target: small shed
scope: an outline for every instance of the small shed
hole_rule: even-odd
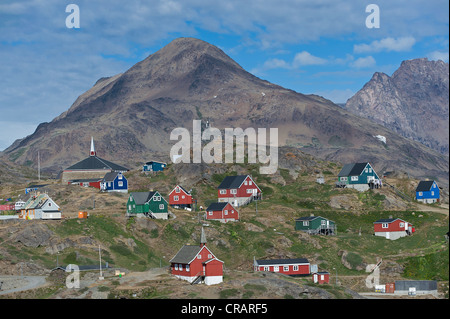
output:
[[[433,280],[396,280],[394,286],[394,294],[407,295],[421,295],[428,294],[437,295],[438,291],[437,290],[437,281]]]
[[[312,278],[314,283],[323,284],[329,284],[330,277],[330,273],[326,271],[322,271],[320,272],[316,272],[312,274]]]
[[[226,202],[217,202],[215,203],[211,203],[206,210],[206,219],[211,220],[219,220],[223,222],[234,221],[240,220],[239,219],[239,213],[230,203]]]
[[[163,171],[166,167],[167,169],[167,163],[163,162],[155,161],[148,161],[150,162],[146,162],[143,166],[143,172],[154,172]]]

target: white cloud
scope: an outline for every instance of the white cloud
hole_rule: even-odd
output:
[[[430,52],[427,56],[430,60],[441,60],[448,63],[449,59],[449,52],[447,51],[448,52],[436,51],[432,51],[434,52]]]
[[[286,69],[290,69],[291,67],[291,65],[283,59],[273,58],[274,59],[270,59],[264,62],[263,69],[267,70],[272,69],[282,68]]]
[[[324,64],[328,61],[326,60],[312,55],[308,52],[307,51],[303,51],[301,52],[296,54],[293,61],[292,65],[296,68],[300,66],[311,65],[319,65]]]
[[[412,37],[401,37],[396,39],[389,37],[380,40],[376,40],[368,44],[358,44],[354,45],[354,53],[358,53],[379,52],[384,51],[388,52],[393,51],[400,52],[405,51],[409,51],[416,42],[416,40]]]
[[[372,67],[376,65],[376,63],[375,59],[371,56],[366,56],[368,57],[363,57],[359,58],[349,64],[351,65],[349,66],[360,69],[361,68],[367,68]]]

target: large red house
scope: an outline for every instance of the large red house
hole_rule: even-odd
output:
[[[294,259],[283,259],[261,260],[254,260],[253,267],[254,271],[258,271],[273,272],[280,273],[292,276],[305,276],[310,275],[310,264],[307,258],[296,258]]]
[[[219,203],[214,203],[210,204],[206,210],[206,219],[213,220],[219,220],[223,222],[234,221],[240,220],[239,219],[239,213],[230,203],[226,202],[223,202]]]
[[[194,245],[184,245],[170,261],[171,265],[171,273],[178,278],[185,280],[191,283],[198,283],[203,282],[207,285],[212,285],[220,283],[223,281],[223,261],[216,258],[206,245],[206,238],[202,227],[201,241],[200,246]]]
[[[228,202],[236,207],[248,204],[252,201],[261,199],[262,193],[261,189],[259,188],[253,180],[250,175],[239,175],[235,176],[227,176],[218,187],[218,202]]]
[[[396,239],[410,235],[416,231],[412,224],[398,218],[389,218],[387,219],[380,219],[374,222],[374,232],[375,236],[379,236],[384,237],[387,239],[396,240]]]
[[[192,195],[181,186],[180,185],[176,185],[176,186],[169,194],[169,205],[174,206],[176,206],[186,208],[192,208],[192,205],[194,202]]]

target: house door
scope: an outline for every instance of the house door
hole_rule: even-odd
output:
[[[386,238],[389,239],[390,239],[390,233],[388,232],[386,232]]]
[[[316,283],[317,283],[318,279],[318,275],[316,274],[314,274],[313,277],[313,282]]]

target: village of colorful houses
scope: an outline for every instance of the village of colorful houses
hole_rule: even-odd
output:
[[[60,178],[63,184],[97,188],[101,192],[117,192],[128,193],[129,185],[125,173],[130,170],[122,166],[98,157],[92,137],[89,156],[64,170]],[[193,284],[201,283],[213,285],[223,282],[223,272],[224,262],[207,247],[207,240],[203,227],[199,245],[183,245],[174,257],[170,259],[170,271],[172,275]],[[222,222],[239,222],[240,218],[239,208],[252,202],[263,200],[263,193],[250,175],[226,176],[217,187],[217,200],[201,211],[205,221],[214,220]],[[192,211],[198,201],[181,185],[173,185],[173,189],[165,197],[157,190],[142,192],[130,192],[124,214],[129,217],[160,219],[164,220],[170,217],[169,207]],[[40,219],[44,220],[61,219],[62,215],[59,205],[48,194],[39,192],[44,185],[31,185],[24,190],[29,196],[28,201],[20,201],[7,205],[0,205],[0,210],[16,211],[16,215],[3,215],[1,219],[14,218],[25,220]],[[271,272],[294,276],[310,277],[313,282],[320,284],[330,282],[330,272],[310,263],[307,258],[300,257],[292,259],[253,259],[253,272]],[[369,162],[345,164],[337,176],[336,187],[345,188],[353,188],[361,192],[371,189],[383,187],[382,180]],[[413,235],[416,230],[414,225],[406,220],[393,217],[373,221],[373,234],[391,240]],[[295,229],[311,235],[337,235],[338,227],[335,222],[320,216],[309,215],[295,219]],[[397,281],[376,288],[384,292],[408,293],[412,286],[425,287],[422,293],[437,290],[435,281]],[[415,199],[420,202],[427,204],[439,202],[440,194],[437,182],[432,179],[418,182]],[[149,161],[142,165],[142,173],[156,174],[167,168],[167,163],[156,161]],[[88,218],[87,212],[79,212],[79,218]],[[415,293],[421,293],[419,289]]]

